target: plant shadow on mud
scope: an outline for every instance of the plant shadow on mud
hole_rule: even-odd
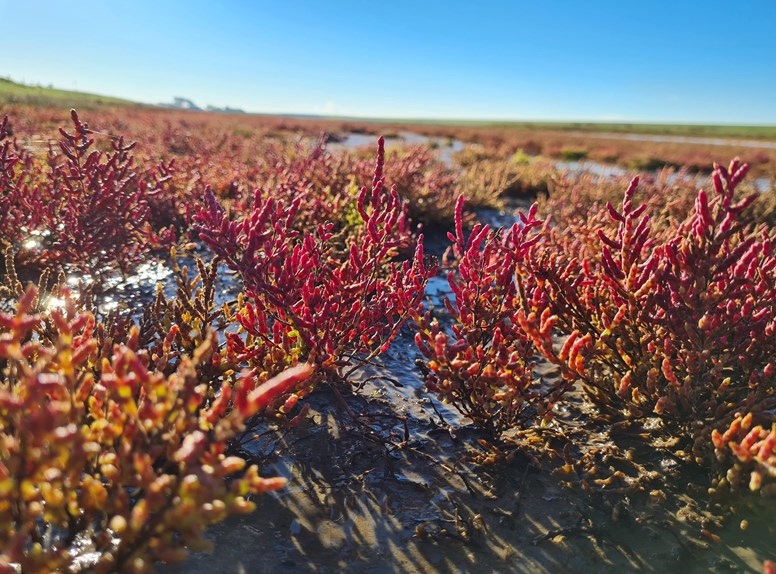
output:
[[[758,568],[773,532],[768,529],[767,509],[738,510],[724,523],[706,507],[704,476],[693,476],[670,456],[670,446],[650,453],[653,459],[644,466],[663,470],[657,485],[646,488],[581,488],[563,470],[547,473],[546,463],[517,449],[507,458],[485,466],[474,463],[472,453],[483,455],[484,434],[468,426],[451,432],[442,422],[455,414],[414,396],[420,382],[412,367],[412,352],[400,340],[386,359],[386,367],[401,387],[376,379],[366,382],[358,395],[325,388],[309,397],[310,415],[299,427],[290,430],[256,429],[256,439],[244,445],[243,453],[262,461],[267,474],[287,476],[290,486],[283,492],[261,497],[254,515],[229,519],[208,532],[215,546],[214,554],[197,553],[184,565],[174,568],[161,567],[163,572],[469,572],[477,570],[500,572],[594,572],[598,571],[743,572]],[[629,450],[628,437],[596,436],[586,433],[590,443],[583,455],[601,460],[601,442],[617,440],[621,451]],[[585,402],[577,396],[563,417],[582,436]],[[603,458],[613,472],[630,463]],[[743,518],[750,524],[746,532],[738,527]]]

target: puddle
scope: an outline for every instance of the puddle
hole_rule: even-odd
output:
[[[396,136],[385,137],[386,148],[392,146],[414,146],[418,145],[429,146],[437,150],[439,159],[448,166],[453,166],[453,155],[457,152],[463,150],[466,144],[462,141],[455,139],[432,137],[406,131],[402,131]],[[343,149],[350,150],[361,148],[368,148],[373,149],[376,145],[378,135],[355,133],[349,132],[339,141],[327,144],[327,149],[333,152]]]
[[[582,160],[578,161],[558,161],[554,163],[556,168],[576,174],[589,173],[599,176],[606,177],[624,177],[633,174],[635,170],[628,170],[620,166],[605,164],[589,160]]]
[[[616,178],[627,177],[632,177],[639,174],[646,173],[654,176],[658,175],[659,171],[647,171],[632,169],[627,169],[620,166],[602,163],[590,160],[580,160],[578,161],[558,161],[553,164],[558,168],[573,174],[581,174],[588,173],[602,177],[612,177]],[[762,177],[753,179],[749,178],[745,179],[743,183],[751,183],[760,193],[764,193],[768,192],[774,188],[774,184],[768,178]],[[666,181],[670,183],[683,176],[677,172],[669,174]],[[708,186],[711,186],[709,178]]]

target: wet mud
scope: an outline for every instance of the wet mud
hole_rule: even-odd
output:
[[[468,426],[452,430],[442,421],[461,423],[449,409],[417,397],[420,379],[410,366],[411,350],[392,352],[387,367],[403,387],[377,380],[366,383],[357,395],[323,387],[310,397],[311,413],[307,421],[295,429],[280,432],[257,428],[256,439],[244,444],[244,452],[260,462],[267,475],[283,475],[290,481],[286,490],[257,498],[258,509],[251,515],[229,519],[207,531],[216,548],[212,553],[196,553],[183,565],[162,568],[161,572],[314,572],[318,573],[349,572],[747,572],[756,571],[773,546],[773,508],[754,507],[720,522],[717,513],[703,510],[703,478],[669,472],[659,481],[666,497],[656,499],[645,493],[589,492],[564,484],[565,480],[517,449],[508,460],[481,467],[470,458],[486,437]],[[669,459],[651,462],[668,467],[677,464]],[[745,518],[749,526],[745,532],[738,525]]]

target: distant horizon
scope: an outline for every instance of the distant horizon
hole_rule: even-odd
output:
[[[758,127],[776,127],[776,123],[695,122],[633,120],[592,120],[581,118],[481,118],[411,117],[330,115],[300,112],[269,112],[235,109],[219,113],[228,113],[262,116],[305,118],[304,117],[337,120],[356,120],[380,122],[396,121],[402,123],[431,123],[514,124],[574,124],[619,125],[625,124],[648,125],[683,126]],[[147,102],[127,100],[137,105],[197,112],[216,113],[206,107],[211,106],[221,110],[232,107],[228,103],[222,106],[215,106],[210,103],[200,104],[187,96],[176,95],[171,98],[171,102]],[[119,99],[128,99],[120,94],[95,93],[68,89],[45,82],[24,82],[0,73],[0,79],[5,79],[28,87],[45,88]],[[202,109],[187,110],[170,106],[177,97],[191,101]]]
[[[201,104],[185,96],[177,95],[172,97],[170,102],[147,102],[127,100],[134,104],[165,109],[178,109],[182,111],[213,113],[229,113],[250,115],[301,118],[313,118],[337,120],[353,120],[379,122],[420,123],[501,124],[571,124],[620,125],[626,124],[647,125],[683,126],[758,127],[776,127],[776,123],[693,122],[635,120],[593,120],[581,118],[472,118],[364,116],[333,115],[288,111],[290,112],[269,112],[246,110],[235,108],[229,111],[214,112],[205,108],[211,106],[221,110],[232,107],[228,103],[222,106],[215,106],[210,103]],[[45,88],[119,99],[128,99],[120,94],[95,93],[78,90],[71,90],[45,82],[24,82],[0,73],[0,78],[30,87]],[[188,110],[170,106],[177,97],[191,101],[202,109]]]
[[[589,5],[567,0],[536,4],[493,0],[477,6],[457,0],[416,4],[400,0],[387,7],[346,0],[328,4],[302,0],[296,3],[228,1],[217,6],[203,0],[117,3],[82,0],[76,4],[45,0],[28,3],[0,0],[6,46],[13,46],[13,56],[3,63],[0,72],[19,82],[125,98],[144,104],[160,105],[180,95],[201,105],[238,108],[250,113],[364,119],[496,122],[558,122],[776,126],[776,43],[771,40],[776,20],[776,2],[756,0],[734,7],[721,0],[681,3],[658,0],[646,6],[603,0]]]

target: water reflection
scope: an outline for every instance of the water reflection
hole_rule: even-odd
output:
[[[47,230],[43,230],[22,228],[22,234],[27,236],[22,243],[22,249],[29,251],[35,251],[40,250],[43,246],[44,241],[51,233]]]
[[[155,259],[143,263],[137,266],[130,275],[124,276],[117,274],[107,276],[103,282],[106,290],[117,290],[121,291],[134,289],[151,286],[155,289],[156,283],[164,283],[173,273],[172,269],[163,262]],[[88,275],[83,276],[93,281]]]
[[[124,275],[114,273],[101,277],[99,284],[99,292],[95,292],[95,304],[98,315],[104,316],[117,311],[125,314],[134,321],[140,321],[147,307],[155,300],[158,288],[169,302],[177,296],[178,289],[176,267],[171,261],[160,259],[152,259],[137,266],[130,274]],[[216,278],[214,304],[217,308],[234,301],[242,290],[242,283],[239,276],[221,269]],[[196,256],[200,257],[207,265],[213,254],[202,249],[191,253],[182,253],[177,258],[177,266],[188,268],[188,281],[192,282],[197,276]],[[77,295],[79,288],[83,289],[95,283],[95,278],[89,275],[71,275],[68,279],[68,284]]]
[[[22,247],[26,250],[34,250],[40,248],[41,244],[39,238],[29,238],[23,242]]]
[[[50,297],[45,304],[45,308],[48,310],[63,309],[66,302],[64,298],[54,297]]]
[[[114,297],[110,296],[105,296],[102,300],[98,306],[98,312],[102,314],[106,315],[119,308],[119,302]]]
[[[386,145],[423,145],[435,148],[439,151],[439,159],[448,166],[453,166],[453,154],[464,149],[467,144],[460,140],[426,136],[404,130],[396,136],[385,137]],[[757,148],[776,149],[776,142],[767,142],[669,136],[653,136],[634,134],[629,135],[611,134],[586,134],[591,136],[604,139],[609,138],[642,141],[685,143],[705,143],[711,145],[722,145]],[[559,169],[578,174],[587,173],[604,177],[628,177],[644,171],[628,169],[617,165],[607,164],[587,159],[576,161],[556,161],[555,166]],[[349,150],[375,146],[377,136],[369,134],[348,133],[341,141],[329,144],[328,149],[335,151],[342,149]],[[773,189],[774,185],[768,178],[761,177],[750,181],[759,192],[763,193]],[[647,171],[653,175],[657,175],[658,171]],[[677,173],[672,178],[680,177]]]
[[[95,282],[95,278],[93,276],[86,274],[80,275],[76,275],[70,274],[67,279],[67,284],[71,289],[76,290],[81,289],[92,286]]]

